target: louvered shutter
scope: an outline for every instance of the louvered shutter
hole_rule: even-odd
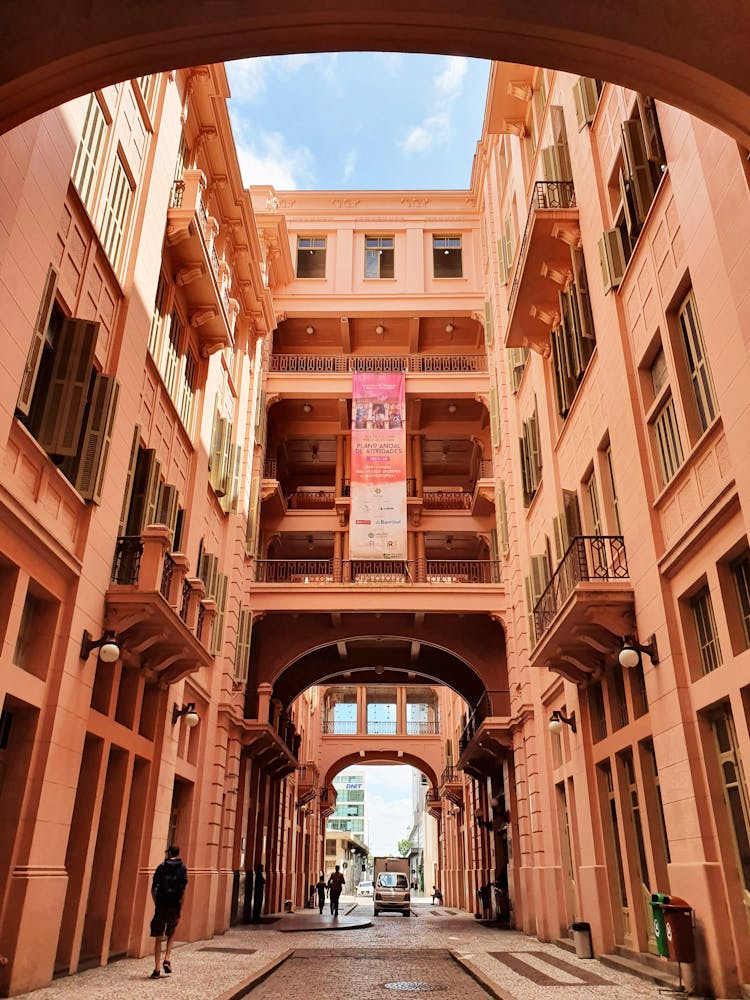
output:
[[[508,214],[505,220],[503,238],[503,249],[506,268],[509,277],[510,276],[515,254],[513,220],[511,214]]]
[[[29,414],[30,408],[43,351],[46,333],[53,309],[58,278],[58,273],[54,267],[50,266],[45,280],[45,284],[34,327],[32,341],[23,372],[16,408],[25,415]]]
[[[534,609],[535,603],[533,595],[532,584],[530,575],[524,578],[524,583],[528,613],[527,614],[528,629],[530,638],[530,647],[536,646],[536,625],[534,613]]]
[[[252,612],[247,609],[241,609],[239,614],[238,635],[234,665],[234,682],[238,684],[245,684],[248,676],[250,643],[252,626]]]
[[[231,430],[231,426],[228,420],[224,418],[219,418],[211,462],[211,470],[210,481],[213,488],[220,497],[226,493],[226,465],[227,443]]]
[[[666,160],[655,103],[653,97],[647,95],[637,94],[637,105],[648,158],[657,165],[665,164]]]
[[[160,474],[161,468],[160,463],[155,457],[155,451],[148,449],[154,456],[149,461],[144,491],[143,519],[139,532],[144,527],[156,523],[156,515],[157,505],[160,488]]]
[[[534,472],[534,488],[538,487],[541,478],[542,468],[541,443],[538,416],[538,412],[535,403],[535,410],[529,421],[530,429],[530,439],[532,448],[532,452]]]
[[[86,320],[66,319],[61,326],[55,347],[55,358],[37,440],[48,454],[74,456],[78,451],[81,430],[91,377],[94,354],[99,324]]]
[[[128,518],[134,481],[135,473],[139,450],[141,429],[139,425],[135,425],[128,467],[123,496],[118,534],[122,536],[126,534]]]
[[[216,451],[218,433],[220,433],[220,415],[218,409],[218,395],[217,402],[214,411],[208,457],[208,466],[209,472],[213,471],[214,456]],[[209,476],[209,481],[212,481],[211,476]]]
[[[119,384],[113,377],[97,373],[95,377],[75,482],[76,488],[85,499],[100,503],[104,476],[111,443],[114,420],[119,392]]]
[[[623,212],[628,233],[634,241],[637,237],[641,228],[636,215],[633,203],[630,183],[627,179],[622,169],[620,169],[618,178],[621,202],[623,207]]]
[[[584,253],[581,248],[571,247],[571,258],[575,282],[575,293],[577,301],[582,335],[585,339],[595,341],[596,339]]]
[[[600,261],[605,292],[620,285],[626,269],[626,259],[620,231],[616,228],[604,231],[598,243]]]
[[[508,272],[508,268],[505,260],[504,247],[504,240],[500,238],[497,242],[498,265],[499,281],[499,285],[506,285],[509,277]]]
[[[484,304],[485,334],[485,342],[487,346],[492,346],[494,335],[492,311],[492,303],[486,300]]]
[[[654,196],[655,190],[646,148],[644,135],[640,120],[631,119],[621,123],[623,150],[624,158],[631,185],[631,190],[636,214],[639,224],[643,224]]]
[[[493,448],[499,448],[501,444],[498,398],[497,388],[493,378],[490,383],[490,419],[491,443]]]
[[[167,484],[162,484],[160,488],[159,493],[156,515],[156,523],[166,525],[169,529],[173,540],[179,508],[179,491],[175,486]]]
[[[565,531],[564,520],[561,515],[555,515],[552,520],[553,528],[553,538],[554,542],[555,558],[559,564],[566,550],[565,539],[566,529]]]
[[[222,507],[225,512],[237,512],[238,506],[242,449],[240,445],[231,445],[230,456],[228,466],[228,487],[227,492],[221,502]]]
[[[215,599],[217,606],[217,613],[214,623],[212,637],[212,650],[215,655],[220,655],[222,648],[226,606],[226,600],[228,584],[228,576],[223,574],[216,574],[215,593]]]
[[[509,535],[507,515],[507,501],[505,487],[505,482],[501,480],[498,485],[497,496],[498,501],[497,516],[497,522],[499,526],[499,531],[502,556],[506,555],[509,550]]]
[[[572,171],[567,144],[563,143],[557,143],[541,149],[543,169],[546,180],[550,182],[563,182],[572,180]]]
[[[566,416],[573,398],[569,390],[569,379],[567,374],[561,332],[559,327],[552,330],[550,334],[552,362],[554,381],[559,413],[562,418]]]
[[[579,133],[587,124],[592,122],[595,115],[599,97],[599,92],[595,78],[582,77],[574,84],[573,91]]]

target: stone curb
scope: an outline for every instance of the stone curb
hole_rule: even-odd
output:
[[[268,977],[294,953],[294,949],[288,949],[272,959],[249,976],[218,996],[213,1000],[240,1000],[244,997],[256,986]]]
[[[453,950],[448,950],[454,961],[462,967],[466,973],[474,979],[480,987],[496,1000],[519,1000],[516,996],[496,984],[470,960],[462,956]]]

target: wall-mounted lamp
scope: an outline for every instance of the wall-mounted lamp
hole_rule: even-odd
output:
[[[308,324],[305,331],[307,335],[311,335],[315,333],[315,329],[313,325],[312,324]]]
[[[445,326],[445,332],[449,335],[453,333],[455,328],[453,324],[451,322],[447,322]]]
[[[448,409],[448,413],[452,415],[456,412],[457,408],[456,404],[454,402],[450,402],[447,408]]]
[[[641,644],[633,637],[624,637],[622,647],[618,654],[618,661],[621,667],[628,669],[632,669],[638,666],[641,662],[641,654],[645,652],[656,666],[659,662],[658,650],[655,636],[653,633],[648,639],[646,644]]]
[[[493,821],[490,819],[485,819],[484,811],[480,808],[475,811],[475,818],[477,825],[481,828],[489,830],[493,828]]]
[[[378,336],[383,335],[385,331],[385,327],[380,323],[378,323],[375,327],[375,332]]]
[[[311,413],[313,408],[312,404],[309,402],[305,402],[302,408],[304,413],[307,414]]]
[[[180,718],[184,717],[185,723],[188,728],[193,728],[199,724],[200,718],[195,709],[195,703],[191,702],[179,708],[176,702],[173,706],[172,723],[174,726]]]
[[[562,711],[554,710],[549,720],[548,728],[551,733],[558,735],[561,733],[563,725],[569,725],[573,733],[577,732],[575,713],[571,713],[570,717],[566,717]]]
[[[86,660],[90,654],[94,649],[99,649],[99,659],[107,663],[113,663],[117,661],[120,656],[120,648],[116,640],[115,632],[112,630],[105,631],[104,635],[98,640],[94,641],[91,634],[86,630],[84,630],[80,651],[80,659]]]

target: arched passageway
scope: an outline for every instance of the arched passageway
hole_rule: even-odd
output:
[[[35,4],[6,5],[2,21],[3,55],[0,67],[0,131],[68,99],[111,82],[137,77],[151,71],[257,55],[299,52],[359,50],[443,52],[547,66],[624,84],[686,109],[750,144],[750,64],[746,58],[750,35],[750,9],[747,5],[699,0],[662,0],[658,3],[570,2],[507,0],[490,8],[484,0],[469,0],[458,7],[449,0],[434,0],[429,4],[388,0],[368,8],[345,0],[331,0],[323,9],[295,0],[230,0],[220,5],[181,0],[135,0],[127,5],[113,0],[101,0],[76,17],[68,6],[42,0]]]

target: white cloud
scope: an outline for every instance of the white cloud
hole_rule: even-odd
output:
[[[398,841],[408,836],[411,829],[413,816],[411,798],[387,799],[368,790],[366,808],[366,820],[369,838],[368,846],[372,854],[390,856],[398,853]]]
[[[281,190],[293,190],[303,185],[312,187],[314,156],[307,147],[288,147],[285,138],[280,132],[258,134],[253,142],[238,142],[237,150],[244,184],[248,186],[252,184],[269,184]]]
[[[446,60],[445,68],[435,77],[433,82],[438,94],[449,99],[453,99],[459,96],[463,88],[463,82],[468,70],[468,59],[464,57],[448,56]]]
[[[358,150],[355,148],[351,148],[348,152],[345,158],[343,166],[343,180],[346,181],[350,179],[354,174],[358,160]]]
[[[240,60],[227,63],[226,67],[232,98],[241,103],[259,103],[265,94],[272,69],[271,60],[267,57]]]
[[[411,155],[424,152],[436,145],[441,145],[448,141],[450,134],[450,117],[447,111],[439,114],[428,116],[418,125],[413,127],[408,133],[405,138],[397,144],[405,155]]]

